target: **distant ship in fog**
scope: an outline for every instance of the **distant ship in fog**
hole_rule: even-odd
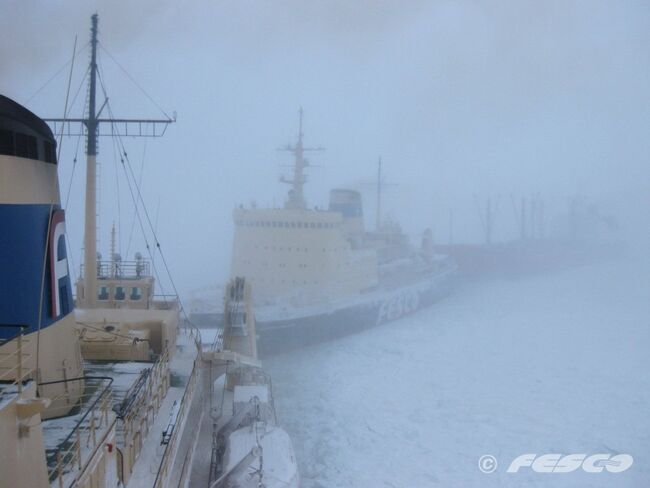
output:
[[[331,189],[328,209],[308,208],[304,197],[305,169],[310,165],[304,153],[320,149],[303,147],[302,109],[297,142],[284,148],[294,156],[292,177],[280,179],[291,186],[283,208],[236,208],[233,213],[235,229],[230,276],[244,276],[252,285],[261,352],[294,348],[306,343],[324,340],[394,320],[434,303],[449,292],[457,266],[449,257],[433,253],[431,231],[424,231],[421,247],[412,247],[396,222],[385,223],[372,232],[365,231],[361,196],[358,191],[347,189]],[[211,326],[221,321],[221,313],[209,301],[193,300],[192,319],[198,326]]]

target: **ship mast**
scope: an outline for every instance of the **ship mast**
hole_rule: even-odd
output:
[[[377,180],[377,187],[376,191],[377,195],[376,194],[377,199],[376,206],[376,231],[379,232],[381,224],[381,201],[382,181],[381,177],[382,163],[381,157],[380,156],[378,161]]]
[[[289,192],[289,196],[285,206],[287,208],[302,209],[306,208],[306,203],[304,197],[304,184],[307,180],[303,170],[309,166],[309,161],[305,158],[304,153],[311,151],[321,151],[325,149],[321,147],[307,148],[303,144],[303,110],[300,106],[299,113],[299,129],[297,143],[293,146],[289,144],[285,147],[280,149],[294,154],[293,175],[293,179],[289,179],[283,176],[280,179],[281,182],[289,184],[293,187]]]
[[[98,15],[94,13],[91,17],[91,58],[89,70],[89,89],[88,112],[87,117],[79,119],[69,118],[63,118],[43,119],[54,124],[54,132],[70,136],[86,135],[86,154],[87,154],[84,234],[84,246],[83,297],[77,297],[80,304],[86,308],[96,307],[97,299],[97,218],[96,190],[97,138],[101,135],[122,135],[134,137],[158,137],[163,135],[168,124],[175,122],[171,118],[163,119],[126,119],[100,118],[101,112],[108,103],[108,97],[104,102],[98,112],[96,108],[97,53],[98,39]],[[112,128],[105,134],[100,133],[101,124],[109,124]],[[57,131],[57,124],[63,124],[62,131]],[[75,123],[76,131],[70,128]],[[122,132],[117,129],[117,123]]]
[[[375,217],[376,221],[375,226],[378,233],[381,231],[381,217],[382,197],[385,189],[397,186],[396,184],[392,183],[388,183],[383,180],[382,171],[382,160],[381,155],[378,159],[377,174],[377,179],[374,183],[376,186],[376,215]],[[372,184],[368,182],[364,184]]]
[[[98,14],[93,14],[91,18],[91,54],[88,117],[86,122],[87,134],[87,154],[85,208],[84,237],[84,296],[80,297],[87,307],[91,307],[96,303],[97,273],[96,263],[97,259],[96,224],[97,211],[96,206],[96,180],[97,132],[98,126],[96,110],[96,79],[97,65],[96,61]]]

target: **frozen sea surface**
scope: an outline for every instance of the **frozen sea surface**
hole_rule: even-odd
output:
[[[304,487],[362,487],[581,486],[624,487],[650,486],[650,265],[627,262],[611,262],[545,275],[464,285],[442,303],[405,319],[339,340],[265,360],[266,369],[272,374],[279,421],[291,434],[298,455]],[[504,472],[515,457],[528,453],[613,453],[629,453],[635,462],[625,473],[535,473],[524,467],[517,475]],[[478,468],[478,459],[486,453],[495,456],[499,463],[496,473],[484,474]]]

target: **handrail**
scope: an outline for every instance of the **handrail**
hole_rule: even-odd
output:
[[[142,279],[151,276],[150,269],[150,264],[147,260],[124,261],[96,261],[97,277],[100,279]],[[84,263],[81,266],[81,272],[83,273],[84,267]]]
[[[48,464],[48,477],[51,483],[58,479],[58,484],[60,488],[64,487],[64,476],[72,471],[71,466],[82,472],[86,465],[87,461],[91,459],[111,428],[108,415],[112,402],[112,388],[113,378],[106,376],[84,376],[70,379],[51,381],[40,383],[39,386],[44,386],[75,381],[83,381],[86,386],[92,381],[98,381],[104,387],[90,393],[92,399],[87,406],[80,405],[85,411],[75,424],[66,437],[53,448],[46,449],[46,457]],[[85,433],[87,437],[86,442],[93,442],[89,449],[82,449],[82,437]],[[97,431],[103,433],[98,441],[97,437]],[[47,422],[56,422],[56,420],[51,420]]]
[[[0,338],[0,346],[2,346],[12,341],[19,336],[23,334],[24,329],[28,328],[30,326],[23,324],[0,324],[0,328],[20,328],[20,329],[17,333],[10,337],[6,339]]]
[[[165,446],[153,485],[154,488],[162,487],[162,477],[167,474],[170,449],[174,450],[178,435],[179,429],[174,428],[172,432],[171,437]],[[200,358],[200,350],[197,348],[197,357],[194,361],[192,371],[180,402],[180,406],[176,418],[176,422],[183,419],[185,416],[188,405],[187,397],[193,393],[196,384],[198,372],[197,363]]]
[[[0,376],[0,381],[5,381],[5,376],[11,377],[15,370],[15,378],[10,380],[12,385],[17,385],[18,395],[22,394],[23,388],[23,382],[25,379],[31,372],[24,363],[23,355],[23,340],[24,330],[30,326],[23,324],[0,324],[0,328],[17,328],[19,329],[17,333],[10,337],[1,341],[0,346],[4,346],[17,339],[17,344],[16,351],[9,353],[4,360],[10,360],[15,354],[16,360],[16,365],[12,367],[7,367],[6,371]]]
[[[113,381],[113,377],[103,376],[84,376],[75,378],[38,383],[38,387],[61,383],[65,383],[75,381],[102,380],[107,380],[110,382],[104,388],[93,402],[88,408],[86,412],[79,420],[73,428],[70,434],[59,444],[64,444],[69,441],[73,433],[86,418],[94,408],[105,393],[111,388]]]
[[[146,369],[140,373],[140,377],[127,391],[121,403],[112,408],[117,415],[118,419],[128,423],[127,417],[133,410],[133,406],[144,398],[151,388],[155,379],[161,376],[161,372],[169,368],[169,352],[166,348],[156,359],[151,368]]]

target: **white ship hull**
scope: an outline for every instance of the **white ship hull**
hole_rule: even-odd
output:
[[[261,356],[298,348],[310,344],[326,341],[399,319],[418,310],[432,305],[451,292],[456,278],[456,266],[450,263],[446,269],[427,276],[408,284],[392,287],[386,286],[346,301],[311,307],[274,306],[256,307],[255,311],[257,323],[258,345]],[[191,317],[198,327],[220,327],[223,319],[221,312],[192,312]]]

